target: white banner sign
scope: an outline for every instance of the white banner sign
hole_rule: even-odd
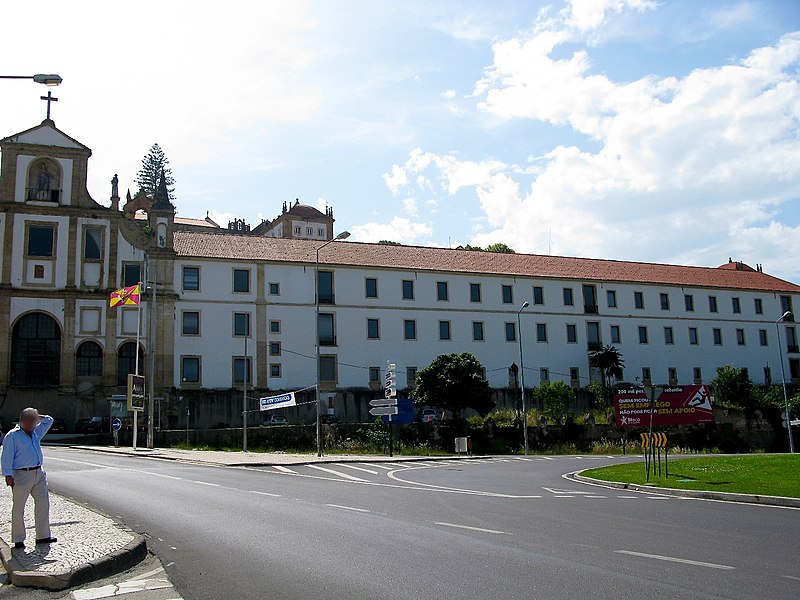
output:
[[[261,411],[271,410],[289,407],[296,406],[295,394],[293,392],[276,396],[260,398],[259,402]]]

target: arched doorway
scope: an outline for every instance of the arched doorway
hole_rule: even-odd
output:
[[[136,346],[136,342],[126,342],[120,346],[118,352],[117,385],[122,386],[127,386],[127,378],[128,374],[135,374],[136,360],[135,350]],[[139,347],[139,374],[144,374],[144,355],[143,350]]]
[[[55,386],[60,384],[61,332],[59,324],[49,315],[39,312],[26,314],[19,319],[12,330],[11,351],[11,368],[10,381],[12,385],[29,386]]]
[[[101,347],[97,342],[91,341],[85,341],[79,345],[76,351],[76,377],[102,377],[103,371],[103,352]]]

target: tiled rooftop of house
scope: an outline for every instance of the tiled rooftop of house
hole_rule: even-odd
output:
[[[700,267],[528,254],[508,254],[428,247],[341,242],[330,243],[321,253],[321,263],[346,267],[453,272],[506,276],[518,276],[587,281],[608,281],[796,293],[800,293],[800,286],[769,275],[739,263],[728,263],[719,268]],[[255,236],[233,236],[222,233],[174,231],[174,246],[178,257],[215,258],[237,260],[313,264],[319,242]]]

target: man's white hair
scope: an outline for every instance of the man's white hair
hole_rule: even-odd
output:
[[[38,417],[39,414],[37,408],[29,407],[22,410],[20,414],[20,421],[21,421],[27,418],[34,417]]]

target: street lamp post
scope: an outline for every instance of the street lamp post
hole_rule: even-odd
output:
[[[319,299],[319,284],[318,279],[319,273],[320,251],[329,244],[339,240],[347,239],[351,234],[347,231],[343,231],[335,237],[318,246],[316,250],[316,258],[314,276],[315,304],[315,337],[316,359],[316,383],[315,387],[316,405],[317,409],[316,414],[316,428],[317,456],[322,457],[321,422],[320,383],[321,377],[320,354],[319,325],[320,304]]]
[[[790,453],[794,454],[794,447],[791,420],[789,409],[788,397],[782,348],[780,334],[780,323],[792,318],[792,315],[791,311],[787,311],[774,323],[776,324],[777,342],[779,348],[782,383],[785,404],[786,424]]]
[[[527,456],[529,448],[529,443],[527,417],[527,411],[525,391],[524,364],[522,336],[521,321],[521,312],[530,305],[526,300],[517,313],[517,333],[519,345],[520,365],[520,374],[521,396],[523,419],[524,453]]]
[[[30,79],[37,83],[43,84],[50,87],[57,86],[61,84],[63,80],[58,74],[37,74],[30,76],[8,75],[0,75],[0,79]]]

